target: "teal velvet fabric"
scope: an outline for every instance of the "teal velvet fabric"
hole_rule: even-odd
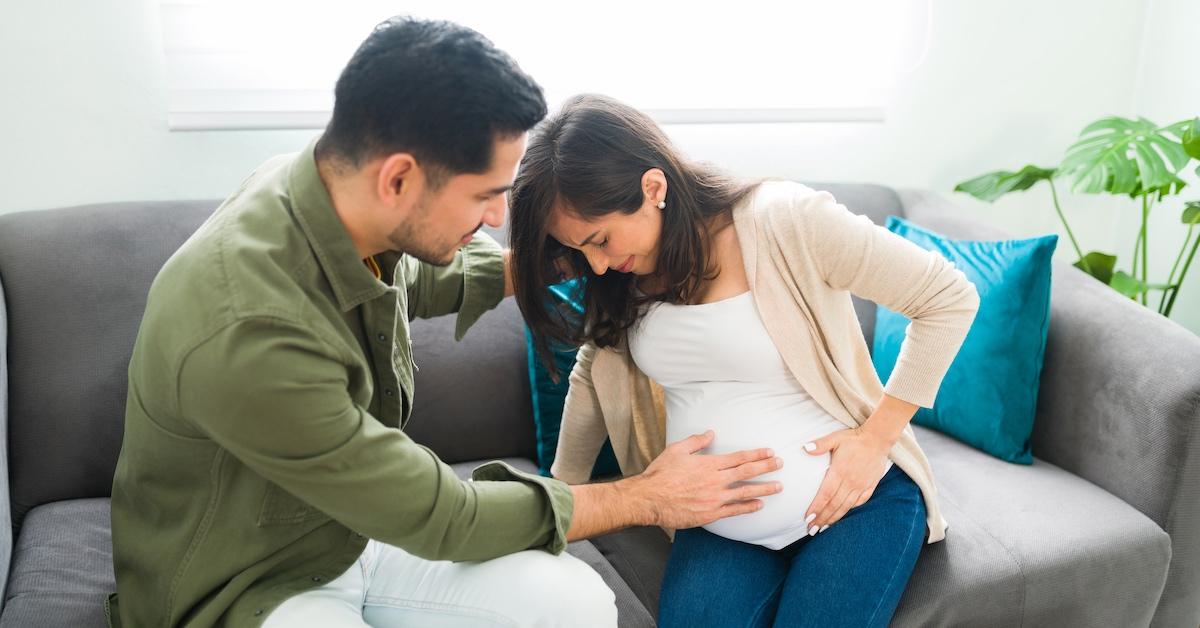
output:
[[[1023,464],[1032,464],[1030,444],[1049,321],[1051,259],[1057,243],[1058,235],[1003,241],[952,240],[892,215],[888,217],[887,228],[924,248],[947,257],[976,287],[980,296],[980,306],[972,327],[940,386],[933,408],[919,408],[912,422],[943,432],[1003,460]],[[881,381],[886,382],[894,367],[909,320],[879,305],[873,343],[873,363]]]
[[[537,356],[530,331],[526,328],[526,342],[536,435],[539,472],[545,476],[551,476],[550,471],[555,456],[567,391],[569,386],[568,379],[576,360],[577,348],[552,346],[555,365],[560,376],[560,382],[556,383],[551,380],[549,373]],[[577,313],[582,313],[582,279],[573,279],[549,287],[548,307],[559,308],[564,306]],[[595,463],[592,474],[592,478],[611,477],[621,475],[610,441],[606,440]]]

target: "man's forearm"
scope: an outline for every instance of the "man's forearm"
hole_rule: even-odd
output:
[[[573,541],[590,538],[632,526],[656,524],[656,515],[652,501],[642,497],[637,484],[642,480],[637,476],[611,482],[576,485],[570,486],[574,499],[574,511],[571,525],[567,533],[567,541]]]
[[[512,249],[503,249],[504,271],[504,297],[512,297],[515,291],[514,284],[512,277]]]

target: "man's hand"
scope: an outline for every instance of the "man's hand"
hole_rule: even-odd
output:
[[[715,436],[710,430],[669,445],[648,467],[642,474],[630,479],[631,492],[641,497],[651,513],[650,524],[677,529],[701,526],[723,518],[753,512],[763,507],[759,498],[781,492],[782,486],[777,482],[739,484],[782,467],[783,461],[775,457],[770,449],[747,450],[723,455],[701,455],[696,453],[709,445]]]
[[[696,453],[712,443],[715,434],[710,431],[668,445],[642,474],[609,483],[571,486],[575,496],[575,509],[568,540],[588,538],[633,525],[655,525],[675,529],[701,526],[723,518],[753,512],[763,507],[759,498],[780,492],[783,487],[777,482],[738,484],[781,468],[783,463],[770,449],[747,450],[723,455],[702,455]]]

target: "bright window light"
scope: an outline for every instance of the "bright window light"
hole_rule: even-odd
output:
[[[786,3],[746,1],[709,9],[705,4],[619,0],[586,4],[540,1],[313,2],[308,0],[160,0],[167,71],[169,125],[173,129],[323,128],[329,117],[337,75],[372,26],[394,14],[452,20],[480,31],[508,53],[544,87],[550,107],[579,92],[605,93],[645,110],[663,123],[803,122],[808,121],[878,121],[884,118],[891,90],[923,60],[932,18],[930,0],[796,0]]]

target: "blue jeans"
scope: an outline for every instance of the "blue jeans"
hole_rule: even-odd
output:
[[[897,465],[891,467],[866,503],[847,512],[845,516],[815,537],[806,536],[779,551],[723,538],[698,527],[677,531],[664,578],[660,603],[659,626],[666,628],[710,626],[724,628],[780,626],[861,627],[888,626],[912,572],[927,534],[926,510],[919,488]]]

